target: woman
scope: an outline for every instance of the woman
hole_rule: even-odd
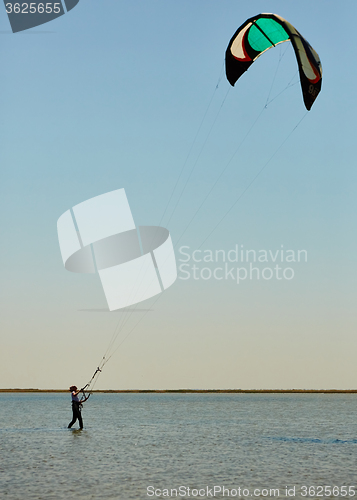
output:
[[[77,395],[82,391],[78,390],[76,386],[71,386],[68,391],[71,391],[72,403],[73,420],[69,423],[68,428],[71,428],[72,426],[76,421],[78,419],[80,427],[80,429],[83,429],[83,423],[82,419],[81,412],[82,403],[88,399],[89,395],[80,400]]]

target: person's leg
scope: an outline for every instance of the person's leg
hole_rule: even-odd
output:
[[[83,422],[80,409],[78,409],[78,418],[80,429],[83,429]]]
[[[72,421],[68,424],[68,428],[71,428],[73,426],[77,419],[77,416],[75,411],[75,407],[73,405],[72,409],[73,415]]]

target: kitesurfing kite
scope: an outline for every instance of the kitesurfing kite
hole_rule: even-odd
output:
[[[247,20],[240,26],[231,39],[226,51],[226,75],[229,82],[233,87],[236,82],[257,58],[267,50],[279,44],[290,40],[294,49],[298,64],[303,97],[306,108],[310,110],[321,89],[322,79],[322,66],[318,55],[304,37],[287,21],[278,15],[274,14],[262,13]]]

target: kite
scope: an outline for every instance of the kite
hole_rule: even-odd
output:
[[[301,34],[287,21],[278,15],[274,14],[262,13],[247,20],[240,26],[231,39],[226,51],[226,75],[229,82],[233,87],[236,82],[259,56],[269,49],[279,44],[290,40],[293,46],[298,63],[303,99],[307,110],[310,110],[321,89],[322,79],[322,67],[318,54]]]

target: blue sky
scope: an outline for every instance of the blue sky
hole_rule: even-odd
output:
[[[1,103],[1,253],[2,261],[0,374],[2,387],[64,388],[73,383],[80,385],[90,377],[123,313],[94,312],[107,306],[97,276],[71,274],[63,269],[56,233],[56,220],[72,205],[114,189],[125,188],[137,226],[160,223],[169,229],[180,259],[179,246],[229,250],[237,244],[251,249],[307,249],[308,262],[294,265],[294,280],[248,280],[238,285],[230,280],[178,280],[153,306],[150,300],[141,305],[148,313],[135,312],[118,338],[118,343],[133,326],[134,330],[104,369],[98,388],[350,388],[355,386],[356,216],[355,121],[356,53],[353,22],[357,8],[355,2],[310,2],[208,0],[204,2],[81,0],[75,9],[55,21],[16,35],[12,34],[4,9],[0,18],[2,82]],[[296,58],[289,43],[264,53],[232,89],[224,77],[224,53],[232,34],[245,19],[261,12],[275,12],[290,21],[319,53],[323,68],[323,90],[308,114],[304,107],[299,83],[286,88],[290,82],[298,82]],[[264,170],[214,232],[210,233],[265,164]],[[187,225],[223,169],[227,168],[191,226]],[[165,208],[182,168],[179,184],[166,213]],[[258,118],[242,146],[237,147]],[[264,109],[268,97],[272,99],[286,89]]]

